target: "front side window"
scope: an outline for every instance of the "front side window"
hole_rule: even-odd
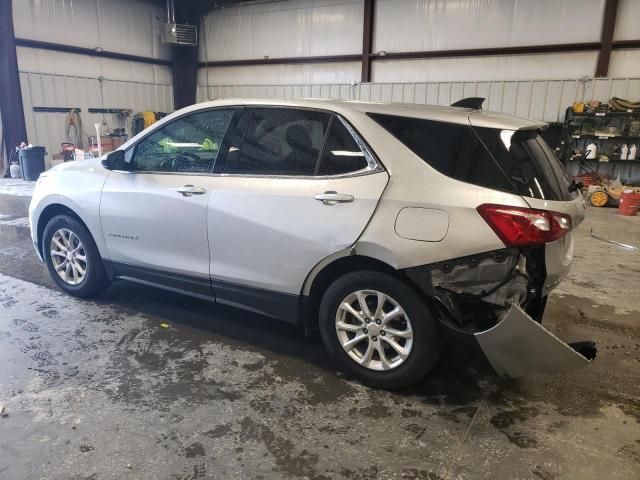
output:
[[[164,126],[138,143],[135,148],[131,162],[131,170],[137,171],[160,172],[193,173],[208,173],[212,172],[226,131],[234,113],[233,109],[205,111],[184,116]]]
[[[323,112],[282,108],[254,108],[245,110],[238,124],[237,132],[232,141],[223,171],[227,173],[268,175],[285,175],[310,176],[314,175],[318,162],[331,115]]]
[[[379,114],[369,115],[392,134],[426,163],[443,174],[463,182],[533,198],[552,200],[565,200],[570,198],[568,178],[559,162],[537,131],[518,131],[489,128],[482,128],[414,118]]]

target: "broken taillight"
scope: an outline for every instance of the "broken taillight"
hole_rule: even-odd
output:
[[[479,213],[504,243],[508,247],[544,244],[557,240],[571,230],[572,226],[570,216],[561,213],[535,209],[492,204],[483,204],[476,208]]]

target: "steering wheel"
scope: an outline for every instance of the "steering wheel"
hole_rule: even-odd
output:
[[[176,156],[169,160],[166,160],[161,163],[161,168],[164,170],[178,172],[188,172],[197,170],[197,165],[201,160],[199,156],[195,154],[187,152],[179,152]]]

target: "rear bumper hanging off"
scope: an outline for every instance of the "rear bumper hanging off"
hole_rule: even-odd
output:
[[[588,364],[595,358],[595,342],[582,342],[574,344],[576,349],[562,341],[529,316],[518,305],[512,305],[509,311],[500,322],[488,330],[473,334],[482,351],[491,365],[500,376],[518,377],[531,373],[560,373],[572,370]]]
[[[512,305],[509,311],[496,325],[485,331],[463,334],[458,330],[452,339],[464,342],[469,346],[469,341],[477,346],[482,354],[498,375],[513,378],[519,377],[532,373],[561,373],[573,370],[590,363],[596,357],[596,347],[594,341],[579,342],[572,344],[565,343],[529,316],[518,305]]]

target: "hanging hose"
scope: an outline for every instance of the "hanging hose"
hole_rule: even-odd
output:
[[[617,97],[612,97],[609,101],[609,105],[613,111],[624,111],[622,112],[631,111],[640,111],[640,102],[633,102]]]
[[[82,120],[79,111],[73,108],[68,114],[65,121],[65,133],[68,140],[72,143],[78,148],[82,148],[83,144],[82,135],[83,135]]]

